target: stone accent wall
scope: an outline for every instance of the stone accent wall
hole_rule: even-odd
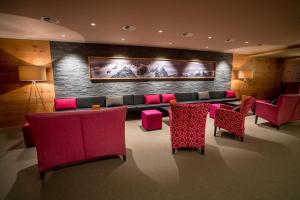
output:
[[[192,92],[212,90],[224,90],[230,88],[232,63],[232,54],[212,52],[187,50],[132,46],[77,43],[51,42],[51,54],[54,71],[55,93],[57,98],[68,97],[75,97],[107,95],[143,94],[148,93],[159,93]],[[111,82],[107,81],[103,82],[92,82],[89,78],[88,56],[101,56],[108,57],[119,56],[143,58],[154,58],[183,59],[197,59],[217,62],[216,69],[216,76],[214,80],[174,81],[131,81]]]

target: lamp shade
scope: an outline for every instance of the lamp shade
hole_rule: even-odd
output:
[[[20,66],[18,67],[19,75],[19,80],[22,81],[47,81],[46,71],[46,67],[40,66]]]
[[[238,79],[253,79],[253,73],[254,75],[253,70],[239,70],[238,73]]]

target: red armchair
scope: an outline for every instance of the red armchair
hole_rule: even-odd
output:
[[[192,148],[201,149],[201,153],[204,154],[205,142],[205,135],[206,117],[208,112],[209,104],[204,103],[202,104],[177,104],[171,105],[171,111],[169,112],[170,122],[171,141],[172,145],[172,152],[174,155],[176,149],[185,147]]]
[[[274,105],[264,102],[256,102],[256,109],[255,116],[256,114],[255,123],[257,125],[258,117],[260,117],[270,122],[274,125],[279,129],[279,126],[285,123],[294,121],[300,119],[300,95],[298,94],[288,94],[286,95],[281,95],[278,100],[276,105]]]
[[[243,142],[245,132],[244,121],[245,123],[245,118],[247,114],[255,102],[255,98],[249,96],[247,97],[246,97],[240,108],[239,112],[233,110],[232,111],[233,107],[227,105],[223,105],[218,109],[216,110],[215,119],[214,126],[215,124],[214,136],[216,136],[217,127],[224,129],[235,135],[236,135],[241,138],[239,139]]]

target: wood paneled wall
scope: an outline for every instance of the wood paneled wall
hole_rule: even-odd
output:
[[[232,75],[231,88],[237,92],[239,97],[242,95],[252,95],[259,99],[270,98],[274,98],[279,94],[280,90],[281,72],[277,59],[273,58],[259,57],[250,57],[245,55],[233,54],[233,64]],[[238,80],[238,71],[242,69],[249,70],[254,70],[253,80],[242,81],[244,80]]]
[[[0,39],[0,111],[0,127],[20,126],[24,121],[24,115],[28,112],[45,112],[39,98],[36,98],[34,92],[29,105],[27,109],[27,101],[29,96],[31,84],[30,82],[20,82],[18,78],[18,66],[24,65],[45,66],[47,67],[47,82],[39,83],[38,84],[39,89],[42,90],[42,96],[48,112],[53,111],[53,101],[55,94],[54,92],[53,75],[51,62],[50,45],[48,41],[21,40],[13,39]]]
[[[300,57],[296,58],[289,58],[280,60],[280,65],[282,72],[282,81],[285,82],[300,82]]]

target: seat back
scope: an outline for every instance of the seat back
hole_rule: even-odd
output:
[[[199,148],[204,148],[205,144],[205,133],[206,117],[208,112],[209,104],[177,104],[171,105],[171,110],[172,116],[170,119],[171,121],[170,126],[171,136],[172,148],[188,147]]]
[[[248,113],[251,108],[254,104],[255,102],[255,98],[250,96],[247,96],[244,100],[242,104],[240,109],[240,113],[245,117]]]
[[[296,120],[300,118],[300,107],[299,109],[300,95],[298,94],[286,94],[280,96],[277,103],[278,109],[278,122],[281,124],[288,122],[290,122]]]

